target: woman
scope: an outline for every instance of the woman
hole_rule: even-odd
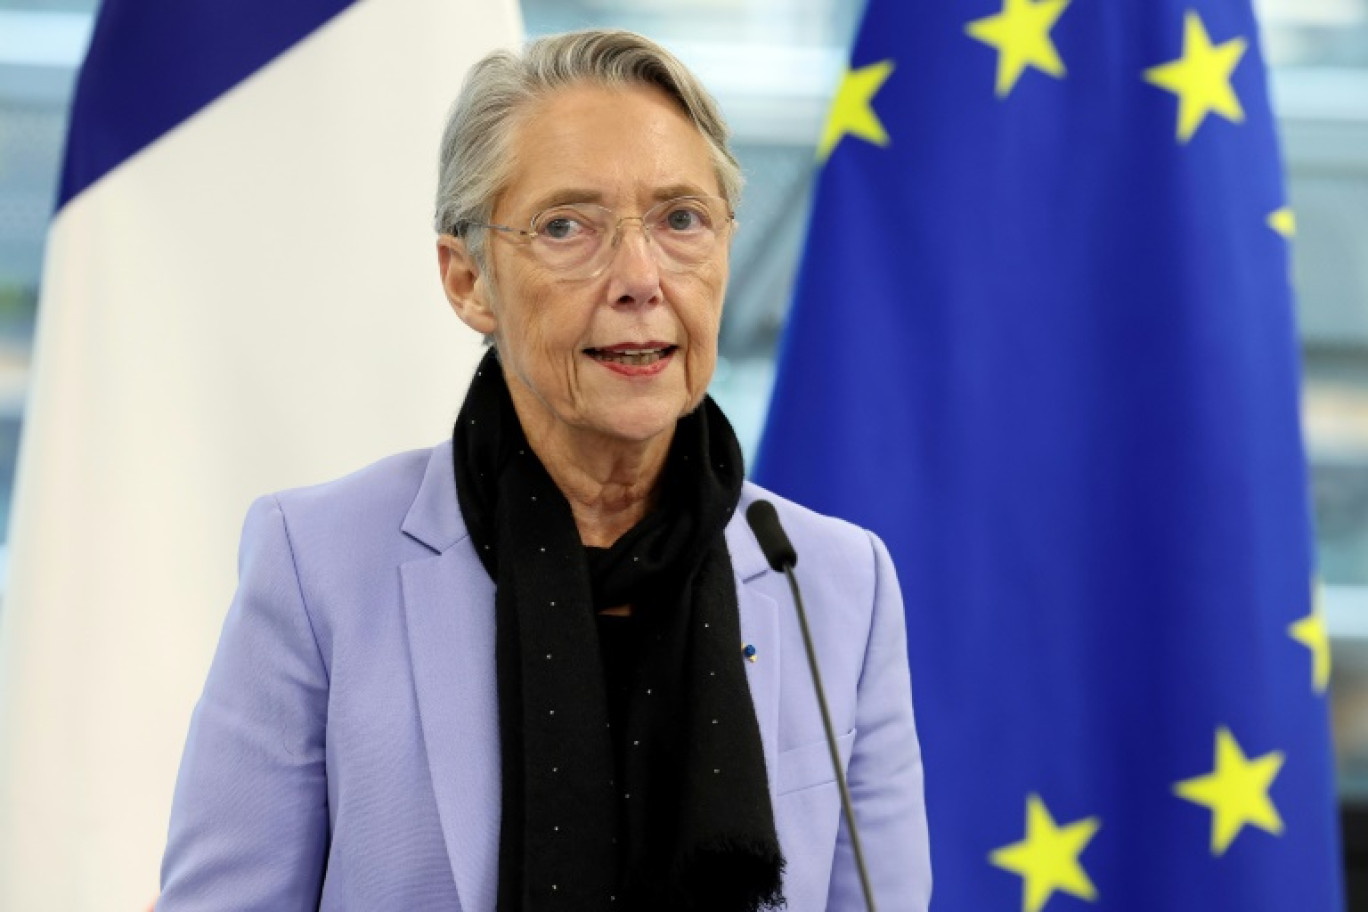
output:
[[[437,216],[440,279],[457,317],[492,342],[447,441],[429,451],[402,454],[331,484],[265,498],[252,507],[243,537],[240,585],[188,740],[173,812],[160,909],[754,910],[785,902],[791,911],[863,908],[809,673],[783,577],[771,572],[739,513],[763,492],[746,482],[733,430],[705,393],[713,371],[740,175],[715,104],[679,61],[630,32],[581,32],[534,41],[521,56],[496,52],[474,68],[451,115],[443,142]],[[930,889],[920,761],[911,708],[900,596],[886,550],[871,534],[772,497],[803,561],[803,579],[876,895],[885,910],[925,910]]]

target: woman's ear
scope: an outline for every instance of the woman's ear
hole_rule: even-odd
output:
[[[495,334],[497,327],[497,317],[490,305],[487,281],[463,239],[447,234],[438,236],[437,249],[441,279],[446,296],[454,312],[467,325],[476,331],[487,336]]]

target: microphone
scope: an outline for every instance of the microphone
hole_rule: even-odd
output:
[[[751,504],[746,513],[747,520],[771,568],[777,572],[783,572],[792,567],[796,566],[797,558],[796,552],[782,527],[773,504],[766,500],[757,500]]]
[[[792,569],[797,563],[796,551],[783,529],[773,504],[766,500],[757,500],[747,508],[746,518],[771,568],[786,575],[793,596],[827,741],[839,791],[842,809],[851,838],[851,842],[867,908],[871,912],[876,909],[865,863],[853,808],[833,729],[813,643],[799,587]]]

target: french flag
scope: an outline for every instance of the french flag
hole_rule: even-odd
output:
[[[391,452],[434,443],[447,433],[479,354],[479,341],[450,314],[439,284],[431,223],[438,147],[444,116],[468,67],[489,50],[519,42],[522,22],[514,0],[104,0],[78,83],[58,207],[50,228],[12,523],[9,584],[0,618],[0,910],[143,910],[155,894],[175,775],[189,719],[234,587],[237,537],[246,508],[259,493],[332,478]]]

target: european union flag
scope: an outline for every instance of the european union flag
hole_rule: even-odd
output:
[[[1343,907],[1326,697],[1329,658],[1324,621],[1315,604],[1306,469],[1298,422],[1299,365],[1289,274],[1290,217],[1250,0],[961,0],[945,4],[871,0],[819,150],[822,172],[756,478],[780,493],[871,527],[886,539],[898,563],[906,599],[915,699],[924,746],[937,908],[946,912],[1073,910],[1323,912]]]

